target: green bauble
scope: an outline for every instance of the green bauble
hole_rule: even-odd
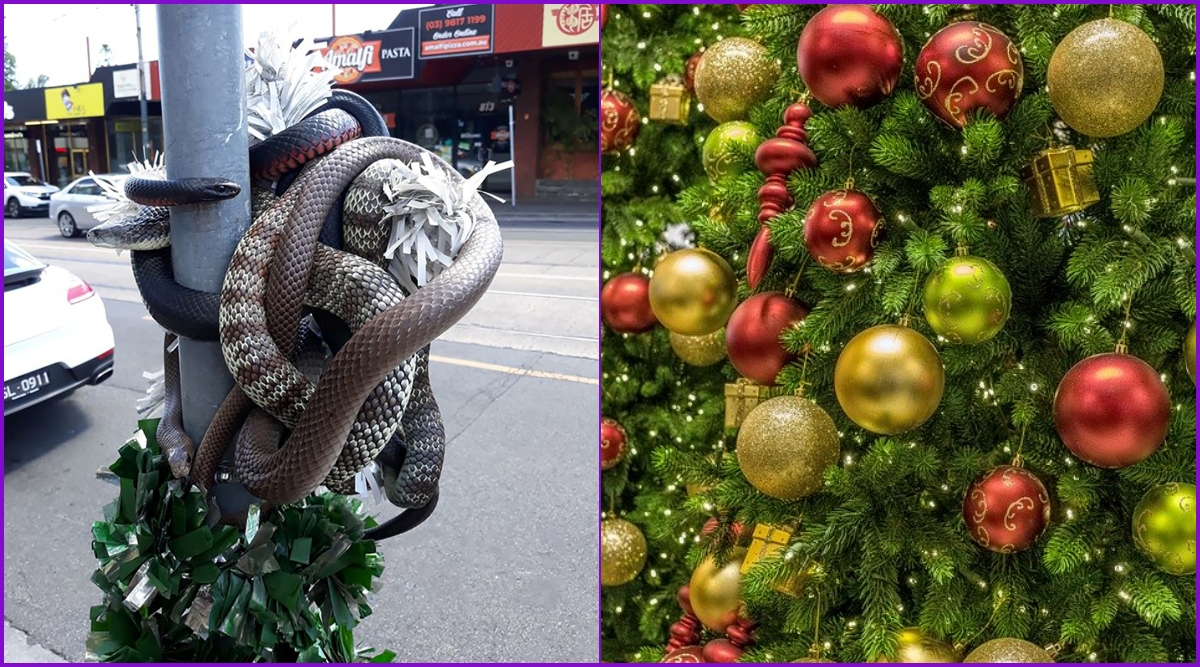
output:
[[[751,123],[743,121],[732,121],[721,124],[712,130],[704,144],[702,155],[703,166],[710,179],[715,180],[740,173],[754,163],[747,164],[736,159],[736,151],[753,152],[762,140],[757,130]]]
[[[1194,484],[1180,483],[1169,483],[1151,489],[1136,506],[1133,516],[1133,539],[1138,549],[1161,570],[1170,574],[1191,576],[1196,570],[1196,488]]]
[[[1002,329],[1009,316],[1012,298],[1010,286],[1004,274],[989,260],[977,256],[961,255],[950,259],[927,279],[924,289],[924,302],[926,317],[933,330],[951,343],[975,344],[989,340]]]

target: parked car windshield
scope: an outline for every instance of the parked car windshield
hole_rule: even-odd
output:
[[[6,176],[6,180],[10,182],[11,185],[20,186],[38,186],[46,184],[29,175],[14,175],[10,176]]]
[[[4,269],[5,275],[15,271],[21,271],[29,269],[42,267],[44,265],[19,247],[6,240],[4,241]]]

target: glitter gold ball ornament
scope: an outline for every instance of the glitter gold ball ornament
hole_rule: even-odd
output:
[[[616,466],[622,459],[626,449],[627,436],[622,426],[616,420],[606,417],[602,417],[600,437],[601,443],[601,464],[602,470],[608,470]]]
[[[1196,486],[1188,483],[1170,483],[1150,489],[1136,506],[1133,516],[1133,540],[1138,549],[1162,571],[1174,575],[1193,575],[1196,570]]]
[[[900,36],[890,21],[866,5],[830,5],[815,14],[805,26],[797,46],[797,60],[798,72],[814,98],[829,107],[839,107],[847,104],[863,109],[873,106],[890,94],[900,76],[903,63],[903,51]]]
[[[1157,371],[1137,357],[1120,353],[1105,353],[1088,357],[1075,365],[1064,375],[1054,397],[1053,413],[1056,429],[1067,448],[1085,462],[1104,468],[1123,468],[1147,459],[1163,444],[1168,430],[1170,417],[1170,399]]]
[[[1189,377],[1195,382],[1196,372],[1196,327],[1194,323],[1189,330],[1184,342],[1184,359]]]
[[[750,39],[735,37],[721,40],[706,50],[697,65],[694,80],[695,92],[705,111],[714,119],[721,123],[747,118],[750,109],[768,98],[775,83],[781,75],[778,63],[770,58],[765,47]]]
[[[921,50],[915,63],[914,78],[918,97],[935,116],[953,127],[962,128],[966,123],[969,112],[978,109],[988,109],[995,117],[1004,118],[1014,105],[1021,92],[1024,72],[1020,51],[1010,38],[994,27],[974,20],[950,24],[932,36]]]
[[[963,514],[969,535],[981,546],[997,553],[1015,553],[1029,548],[1043,534],[1050,520],[1051,508],[1049,495],[1043,483],[1033,473],[1012,465],[1001,465],[990,470],[977,478],[968,488],[963,501]]]
[[[822,266],[833,271],[847,273],[857,271],[872,259],[884,220],[881,212],[869,196],[857,190],[842,189],[826,193],[814,200],[807,213],[804,224],[805,243],[810,253]]]
[[[959,661],[958,653],[946,642],[928,636],[918,627],[908,627],[901,630],[897,635],[899,646],[895,662],[902,663],[954,663]],[[892,662],[881,655],[876,661],[881,663]]]
[[[644,567],[647,555],[647,543],[642,532],[636,525],[619,518],[611,518],[603,521],[601,526],[602,546],[601,571],[601,582],[603,586],[619,586],[628,583],[638,576]]]
[[[843,349],[835,366],[834,385],[839,404],[850,419],[863,428],[884,435],[898,434],[918,427],[930,418],[937,409],[943,394],[945,375],[941,359],[933,345],[920,333],[907,327],[895,325],[879,325],[858,333]]]
[[[736,305],[736,278],[731,267],[722,257],[706,249],[690,248],[675,251],[664,256],[656,265],[649,287],[649,300],[654,313],[660,322],[671,331],[686,335],[701,335],[711,333],[725,325]]]
[[[600,141],[602,153],[620,153],[632,146],[640,128],[640,116],[633,102],[625,95],[617,91],[607,90],[602,93],[600,112]]]
[[[923,296],[926,318],[932,329],[951,343],[976,344],[992,339],[1003,327],[1009,316],[1012,297],[1010,286],[1004,274],[989,260],[977,256],[961,255],[952,258],[931,274],[925,283]]]
[[[805,305],[780,292],[766,292],[751,296],[737,307],[729,320],[726,331],[726,343],[730,361],[741,375],[761,385],[774,385],[777,374],[797,356],[784,348],[779,336],[786,330],[795,326],[807,316],[809,311]]]
[[[700,563],[693,573],[689,584],[691,605],[695,614],[706,627],[713,631],[722,632],[736,621],[741,605],[741,565],[746,553],[746,549],[739,547],[729,551],[727,560],[723,567],[718,567],[714,558],[710,556]]]
[[[737,454],[739,466],[747,481],[763,494],[783,500],[794,500],[811,495],[824,486],[824,470],[838,461],[839,441],[837,429],[831,417],[815,403],[803,397],[784,395],[765,401],[746,416],[737,437]]]
[[[657,321],[650,306],[648,295],[649,291],[649,277],[641,273],[627,272],[615,276],[605,283],[601,292],[601,314],[606,324],[615,331],[621,333],[641,333],[653,329]]]
[[[979,646],[966,657],[964,663],[1054,663],[1052,656],[1040,647],[1027,641],[1016,639],[1002,638],[989,641]]]
[[[748,166],[753,166],[752,161],[740,162],[737,158],[738,153],[753,155],[755,148],[763,141],[757,130],[751,123],[744,121],[732,121],[721,124],[712,130],[705,142],[702,153],[702,163],[706,173],[714,181],[724,177],[738,174],[746,170]]]
[[[1138,27],[1109,17],[1081,25],[1068,34],[1056,47],[1047,68],[1047,82],[1051,104],[1065,123],[1082,134],[1094,137],[1112,137],[1128,133],[1146,120],[1158,104],[1164,85],[1164,68],[1161,56],[1154,42]]]
[[[672,349],[687,364],[700,367],[710,366],[726,358],[725,329],[719,329],[709,334],[691,336],[670,332],[669,338]]]
[[[686,646],[674,650],[666,654],[660,663],[705,663],[703,656],[703,648],[699,646]]]

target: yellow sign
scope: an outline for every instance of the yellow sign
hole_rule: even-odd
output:
[[[92,83],[82,85],[51,88],[45,90],[45,96],[47,119],[52,120],[74,118],[99,117],[104,115],[103,83]]]
[[[599,4],[545,4],[544,6],[542,47],[565,46],[581,44],[597,44],[599,40]]]

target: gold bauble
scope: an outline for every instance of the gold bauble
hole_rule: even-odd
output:
[[[958,662],[959,658],[958,654],[951,645],[946,642],[929,637],[918,627],[908,627],[901,630],[897,636],[899,645],[896,662],[903,663],[953,663]],[[876,661],[882,663],[893,662],[881,655]]]
[[[712,333],[725,325],[736,306],[736,278],[728,262],[714,252],[700,248],[676,250],[664,256],[655,267],[649,286],[649,298],[652,309],[659,322],[669,330],[681,334],[694,336]]]
[[[1174,575],[1193,575],[1196,570],[1196,486],[1188,483],[1169,483],[1153,488],[1147,492],[1135,508],[1133,516],[1133,537],[1136,547],[1163,572]]]
[[[828,466],[836,464],[839,454],[839,440],[836,426],[830,416],[816,404],[805,398],[785,395],[770,399],[752,410],[746,417],[737,436],[737,457],[742,473],[753,486],[765,495],[784,500],[795,500],[812,494],[824,486],[824,471]]]
[[[647,553],[647,543],[641,530],[635,525],[623,519],[611,518],[603,521],[601,525],[602,543],[601,570],[601,582],[603,586],[618,586],[628,583],[638,576],[645,564]]]
[[[701,56],[694,75],[695,92],[706,113],[720,123],[747,118],[750,109],[769,98],[774,85],[782,74],[777,62],[770,58],[765,47],[750,39],[735,37],[722,40],[711,47]]]
[[[1194,322],[1189,330],[1184,342],[1184,357],[1187,373],[1194,383],[1195,382],[1196,364],[1196,327]]]
[[[966,657],[964,663],[1054,663],[1053,657],[1042,648],[1027,641],[1016,639],[1002,638],[989,641],[979,646]]]
[[[1081,25],[1068,34],[1056,47],[1048,65],[1047,82],[1051,104],[1065,123],[1082,134],[1094,137],[1112,137],[1128,133],[1146,120],[1157,106],[1163,90],[1164,70],[1162,58],[1154,42],[1142,31],[1129,23],[1109,18],[1104,18]]]
[[[726,353],[724,329],[722,328],[709,334],[695,336],[691,336],[670,332],[669,337],[671,347],[680,358],[688,364],[701,367],[713,365],[726,358]]]
[[[912,430],[927,421],[938,408],[944,389],[945,372],[939,354],[932,344],[920,333],[907,327],[895,325],[879,325],[859,333],[843,349],[835,365],[834,385],[838,401],[847,416],[861,427],[876,433],[890,435]]]
[[[739,547],[730,551],[725,565],[718,568],[715,559],[711,556],[705,559],[694,571],[690,581],[690,602],[695,614],[706,627],[714,631],[723,632],[736,621],[741,605],[741,576],[740,569],[747,550]]]

